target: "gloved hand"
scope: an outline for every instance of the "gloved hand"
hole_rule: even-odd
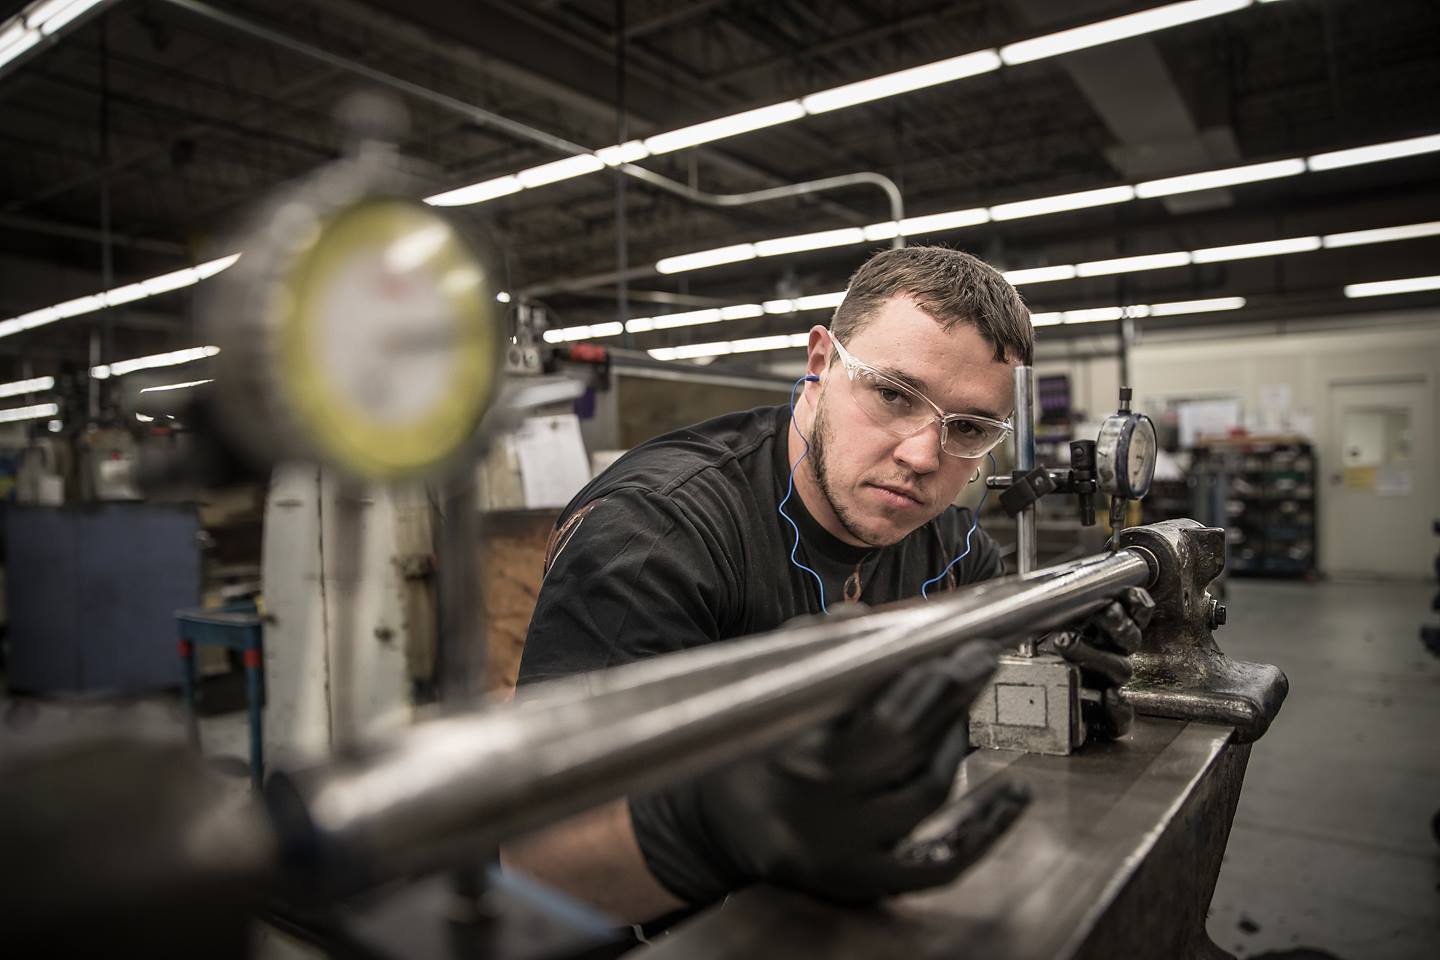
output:
[[[840,902],[861,902],[950,882],[982,855],[1028,804],[1028,794],[999,777],[968,797],[961,815],[944,837],[921,844],[903,843],[914,827],[944,804],[968,745],[967,708],[994,671],[995,653],[984,644],[972,644],[945,658],[912,668],[860,707],[771,754],[738,762],[689,782],[629,801],[636,835],[648,866],[664,886],[691,904],[708,903],[752,881],[767,880]]]
[[[1082,686],[1099,694],[1098,702],[1082,701],[1082,709],[1088,729],[1096,736],[1111,738],[1123,736],[1133,723],[1134,708],[1120,697],[1120,688],[1131,679],[1133,670],[1128,657],[1139,648],[1143,629],[1149,624],[1155,609],[1154,601],[1145,589],[1138,587],[1126,588],[1117,600],[1103,608],[1075,630],[1058,631],[1047,636],[1041,644],[1081,668]]]

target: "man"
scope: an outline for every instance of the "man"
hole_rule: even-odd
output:
[[[652,440],[630,452],[578,494],[557,525],[521,665],[520,683],[606,667],[766,630],[849,603],[874,605],[933,593],[999,575],[1004,568],[994,543],[954,501],[1010,427],[1014,367],[1033,358],[1030,314],[1014,289],[991,267],[962,252],[936,247],[911,247],[881,252],[856,271],[830,325],[810,330],[806,370],[790,405],[732,414]],[[897,854],[897,842],[945,800],[965,746],[965,710],[993,669],[993,651],[975,646],[905,676],[849,717],[781,755],[738,765],[655,794],[619,801],[505,847],[504,861],[630,921],[641,921],[714,900],[751,880],[768,879],[841,900],[869,899],[951,880],[968,861],[946,853],[941,869]],[[1024,800],[998,793],[965,843],[980,850],[1007,824]]]

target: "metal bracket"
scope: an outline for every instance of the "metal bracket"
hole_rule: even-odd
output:
[[[1079,669],[1058,656],[1042,654],[1035,656],[1002,655],[995,675],[970,708],[970,737],[972,746],[996,749],[1010,749],[1050,755],[1067,755],[1084,743],[1085,729],[1081,713]]]

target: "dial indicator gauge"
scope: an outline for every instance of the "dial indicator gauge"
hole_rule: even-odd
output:
[[[1144,414],[1120,413],[1108,417],[1102,425],[1096,446],[1097,472],[1102,490],[1108,494],[1126,499],[1140,499],[1148,494],[1153,479],[1158,451],[1158,441],[1153,423]]]

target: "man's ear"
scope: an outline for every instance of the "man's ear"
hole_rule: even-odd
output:
[[[806,380],[812,382],[818,382],[828,368],[832,349],[830,335],[826,327],[819,325],[814,325],[809,332],[806,375]]]

